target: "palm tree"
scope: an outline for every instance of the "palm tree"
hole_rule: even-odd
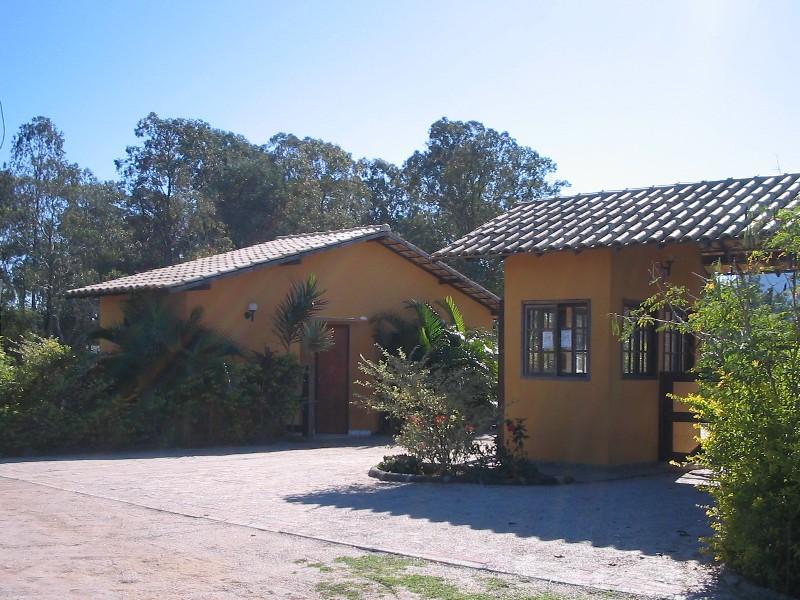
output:
[[[273,330],[288,354],[293,343],[299,343],[304,352],[311,354],[327,350],[334,345],[333,332],[324,321],[313,318],[329,303],[323,297],[326,291],[320,288],[315,275],[311,273],[305,281],[294,282],[286,296],[276,308],[273,320]]]
[[[202,309],[196,307],[185,320],[177,317],[162,298],[149,295],[135,295],[123,307],[123,321],[113,327],[100,329],[93,334],[93,338],[107,340],[115,345],[115,351],[104,355],[101,360],[106,370],[120,385],[121,391],[126,395],[132,395],[159,385],[170,384],[184,377],[205,372],[209,368],[217,365],[226,357],[240,355],[240,348],[230,340],[212,331],[202,324]]]

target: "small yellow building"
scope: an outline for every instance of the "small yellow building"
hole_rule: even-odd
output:
[[[638,329],[630,341],[622,343],[612,332],[612,315],[622,314],[653,294],[653,276],[698,292],[709,265],[717,261],[729,262],[748,228],[772,231],[774,210],[799,204],[800,174],[675,185],[551,198],[520,204],[433,255],[439,257],[504,257],[505,282],[501,315],[501,395],[507,419],[526,418],[528,456],[538,461],[611,465],[653,462],[687,454],[697,446],[696,433],[687,410],[667,395],[692,391],[692,339],[673,333],[658,333],[653,329]]]
[[[379,225],[343,230],[287,236],[249,247],[68,291],[69,297],[100,297],[100,326],[107,327],[120,322],[124,302],[133,293],[163,294],[179,317],[186,318],[195,307],[202,307],[204,323],[246,349],[262,352],[266,346],[278,350],[281,346],[272,330],[272,315],[292,284],[315,274],[328,302],[319,318],[325,320],[333,329],[335,340],[334,348],[316,356],[312,418],[307,424],[308,432],[361,434],[378,431],[379,416],[351,403],[357,391],[352,384],[359,376],[357,365],[361,355],[373,358],[377,355],[370,318],[385,312],[402,313],[407,299],[433,302],[451,295],[461,309],[468,326],[490,328],[499,309],[499,298],[473,281],[393,233],[388,226]]]

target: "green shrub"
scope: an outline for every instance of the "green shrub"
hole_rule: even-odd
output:
[[[383,357],[376,362],[362,358],[359,368],[368,380],[359,382],[369,393],[360,396],[360,402],[369,408],[382,412],[394,431],[394,440],[417,458],[433,464],[443,472],[449,472],[482,453],[476,442],[477,437],[488,432],[496,421],[498,405],[498,360],[496,336],[491,332],[467,328],[462,313],[450,296],[437,303],[438,309],[429,303],[409,300],[406,307],[414,312],[415,320],[408,320],[392,313],[381,314],[374,319],[375,333]],[[390,351],[381,345],[381,341],[389,345]]]
[[[384,456],[383,460],[376,467],[386,472],[402,474],[423,474],[423,464],[418,457],[413,456],[406,454],[392,455]]]
[[[439,468],[443,472],[451,472],[456,465],[462,464],[476,455],[476,436],[488,429],[496,418],[496,406],[485,398],[482,382],[473,377],[471,372],[465,369],[432,369],[426,362],[408,359],[401,349],[396,356],[384,350],[380,361],[372,361],[363,358],[358,367],[368,380],[358,383],[371,393],[360,396],[361,403],[374,410],[385,412],[400,421],[400,430],[394,440],[412,455]]]
[[[86,353],[80,353],[52,338],[44,338],[31,334],[12,344],[13,359],[4,353],[0,358],[0,430],[0,454],[15,454],[79,448],[85,433],[84,414],[93,408],[100,397],[107,392],[108,384],[96,368],[94,357]]]
[[[684,399],[704,425],[703,449],[694,459],[711,470],[713,483],[706,488],[715,502],[709,511],[715,535],[706,542],[716,558],[752,580],[793,596],[800,595],[800,301],[796,258],[800,245],[800,213],[780,215],[781,231],[766,247],[785,251],[781,258],[786,269],[778,285],[767,289],[761,276],[761,266],[776,255],[754,252],[748,264],[732,273],[709,278],[698,300],[690,297],[684,288],[668,287],[648,301],[633,318],[640,322],[653,319],[648,315],[667,305],[691,311],[688,320],[661,324],[695,336],[698,341],[698,392]]]
[[[11,393],[15,373],[11,359],[5,351],[3,347],[4,340],[0,337],[0,405],[4,404],[4,400],[8,398]]]
[[[130,405],[127,410],[131,441],[137,445],[166,447],[179,446],[204,446],[218,444],[243,444],[271,441],[285,433],[287,423],[296,413],[302,401],[300,394],[302,367],[293,355],[259,355],[258,359],[221,361],[210,364],[202,371],[141,392]]]
[[[52,338],[29,337],[10,345],[11,353],[0,351],[0,454],[17,454],[133,448],[255,443],[271,440],[285,433],[286,424],[300,408],[303,370],[295,355],[267,352],[245,357],[229,341],[202,326],[198,310],[186,321],[175,318],[163,303],[140,297],[126,307],[127,321],[100,334],[117,345],[117,352],[99,357],[85,352],[78,352]]]

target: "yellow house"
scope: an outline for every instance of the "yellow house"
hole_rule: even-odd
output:
[[[402,312],[406,300],[434,301],[451,295],[461,309],[469,326],[490,328],[499,309],[499,298],[452,268],[396,235],[386,224],[342,230],[287,236],[249,247],[68,291],[69,297],[100,297],[100,326],[107,327],[121,321],[123,302],[133,293],[163,294],[179,317],[186,318],[195,307],[202,307],[205,324],[236,342],[242,348],[261,351],[266,347],[277,349],[281,347],[272,329],[272,315],[293,282],[304,280],[312,273],[316,276],[328,302],[319,318],[325,320],[333,329],[335,340],[333,349],[316,355],[314,397],[309,409],[308,432],[361,434],[378,431],[379,416],[351,403],[356,392],[352,383],[360,376],[357,367],[359,356],[376,357],[371,317],[387,312]]]
[[[503,257],[505,278],[501,320],[501,395],[507,419],[525,418],[529,433],[527,456],[539,461],[612,465],[652,462],[691,452],[696,447],[695,430],[686,409],[666,395],[691,391],[692,340],[673,333],[658,333],[653,329],[640,329],[624,344],[612,333],[611,318],[654,294],[653,275],[697,293],[708,266],[718,260],[728,263],[741,246],[738,242],[750,227],[769,233],[774,227],[774,210],[799,204],[800,174],[684,184],[551,198],[520,204],[433,255],[437,257]]]

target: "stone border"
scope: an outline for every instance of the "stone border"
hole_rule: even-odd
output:
[[[429,475],[403,474],[383,471],[376,466],[369,468],[368,476],[386,482],[403,482],[426,483],[459,483],[485,485],[507,485],[511,486],[532,485],[559,485],[573,483],[574,479],[569,476],[542,476],[542,480],[536,483],[525,484],[519,483],[486,483],[471,481],[467,481],[447,475],[440,477]]]

